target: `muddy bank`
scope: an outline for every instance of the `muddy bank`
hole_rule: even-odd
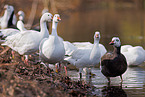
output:
[[[38,59],[38,56],[35,54],[30,57],[29,65],[24,64],[24,63],[22,60],[22,56],[21,56],[17,53],[15,53],[15,57],[13,59],[11,56],[11,49],[7,47],[0,47],[0,96],[11,97],[9,96],[18,97],[55,97],[62,97],[81,96],[92,95],[92,91],[96,88],[92,86],[83,81],[82,82],[78,81],[73,81],[68,77],[60,73],[55,73],[52,69],[48,75],[48,69],[46,68],[38,62],[35,61]]]

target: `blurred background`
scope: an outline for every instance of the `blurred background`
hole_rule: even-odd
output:
[[[0,0],[0,16],[4,15],[3,14],[3,8],[5,4],[8,4],[14,6],[15,10],[15,14],[20,10],[24,11],[25,15],[25,17],[24,24],[25,22],[27,28],[31,29],[34,26],[39,25],[39,21],[42,14],[42,10],[44,9],[48,9],[48,11],[54,15],[55,13],[59,13],[61,17],[62,20],[59,22],[58,27],[58,33],[64,40],[72,42],[78,41],[81,42],[88,41],[93,43],[93,36],[95,31],[100,31],[101,33],[101,38],[100,43],[104,45],[108,50],[112,50],[112,47],[108,44],[111,40],[112,37],[117,36],[121,39],[122,45],[129,44],[135,46],[139,45],[144,47],[145,49],[145,43],[144,45],[145,39],[145,0]],[[51,33],[51,26],[49,30]]]

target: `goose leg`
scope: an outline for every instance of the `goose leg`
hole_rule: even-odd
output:
[[[12,55],[12,59],[14,59],[14,54],[15,54],[14,50],[11,51]]]
[[[56,63],[55,66],[55,72],[58,73],[60,71],[58,69],[59,63]]]
[[[25,55],[25,59],[24,62],[27,66],[28,64],[28,55]]]
[[[83,68],[79,68],[80,80],[81,82],[82,76],[82,72]]]
[[[108,81],[109,84],[111,82],[109,77],[107,77]]]
[[[121,84],[123,82],[122,75],[120,75],[121,80]]]
[[[47,66],[47,73],[50,74],[50,72],[49,63]]]
[[[61,63],[58,64],[59,66],[58,72],[59,71],[60,73],[61,69]]]
[[[64,66],[65,72],[66,77],[67,75],[67,68],[68,67]]]
[[[88,68],[89,75],[91,78],[92,75],[91,68]]]

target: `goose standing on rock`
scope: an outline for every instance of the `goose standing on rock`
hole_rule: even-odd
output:
[[[113,77],[120,76],[121,80],[121,82],[123,82],[122,75],[127,69],[127,64],[125,56],[123,54],[122,55],[120,51],[121,49],[121,43],[119,38],[117,37],[113,37],[111,42],[108,44],[113,45],[114,49],[113,53],[108,53],[104,55],[101,59],[101,63],[100,68],[103,75],[107,78],[109,83],[110,83],[110,77]]]
[[[60,20],[60,16],[59,14],[55,14],[53,18],[52,27],[52,32],[50,36],[49,34],[49,37],[42,40],[39,47],[39,52],[40,60],[45,63],[52,64],[54,64],[60,62],[64,59],[65,51],[63,41],[58,35],[57,32],[57,27],[58,23],[61,19]]]
[[[82,72],[83,68],[87,67],[88,68],[94,67],[95,66],[100,62],[101,58],[101,54],[99,46],[100,34],[100,32],[95,32],[94,37],[94,43],[92,48],[90,49],[78,49],[74,51],[70,57],[65,58],[65,60],[74,65],[78,68],[79,68],[80,80],[82,77]]]
[[[40,32],[32,30],[30,30],[22,31],[21,33],[17,33],[11,36],[9,36],[6,38],[6,42],[1,45],[6,45],[10,47],[11,49],[16,51],[17,52],[21,55],[26,55],[26,59],[25,60],[26,64],[28,64],[28,59],[27,55],[29,55],[37,51],[38,49],[39,51],[39,45],[41,41],[43,38],[47,38],[49,35],[49,34],[46,24],[47,20],[49,23],[52,19],[52,14],[50,13],[47,13],[43,14],[40,20],[40,24],[41,30]]]

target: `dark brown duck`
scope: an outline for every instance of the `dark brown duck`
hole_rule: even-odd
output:
[[[121,47],[121,43],[119,38],[117,37],[113,37],[111,42],[108,44],[113,45],[114,49],[115,50],[111,53],[108,53],[104,55],[101,59],[101,65],[100,67],[101,71],[103,74],[108,80],[110,83],[110,77],[113,77],[120,76],[121,80],[121,82],[123,81],[122,76],[122,75],[127,69],[127,64],[126,59],[123,54],[122,55],[120,51]]]

